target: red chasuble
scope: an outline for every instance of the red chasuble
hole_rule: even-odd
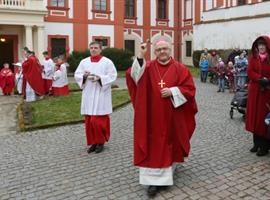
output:
[[[27,81],[35,92],[37,94],[41,96],[45,94],[45,90],[44,81],[42,78],[42,69],[40,64],[39,63],[38,59],[34,56],[29,56],[27,60],[23,62],[22,66],[23,72],[23,93],[25,96],[26,82]]]
[[[10,70],[12,69],[7,69],[3,68],[0,72],[0,86],[2,89],[4,94],[10,94],[13,90],[15,86],[15,78],[14,73]]]
[[[126,72],[127,83],[134,109],[134,163],[136,166],[153,168],[165,168],[170,166],[175,162],[184,162],[184,157],[188,156],[190,149],[190,140],[195,128],[195,115],[197,111],[197,106],[195,100],[195,86],[190,72],[185,66],[172,59],[167,65],[162,66],[155,60],[148,63],[147,64],[143,75],[136,85],[130,75],[130,69]],[[175,109],[170,98],[161,98],[161,87],[160,83],[162,79],[167,84],[163,87],[178,87],[187,100],[187,102]]]
[[[266,41],[269,50],[270,48],[270,38],[266,36],[257,38],[253,44],[252,49],[252,55],[250,59],[247,72],[249,77],[248,96],[247,106],[246,119],[246,130],[265,138],[267,137],[267,126],[264,122],[265,117],[270,111],[267,106],[267,103],[270,107],[270,89],[269,85],[266,90],[262,91],[258,83],[258,79],[262,77],[266,77],[266,78],[270,79],[270,65],[267,61],[261,62],[256,49],[255,44],[258,39],[262,39]]]

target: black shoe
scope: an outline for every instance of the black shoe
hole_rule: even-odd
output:
[[[221,90],[216,91],[219,92],[221,92]]]
[[[250,150],[250,152],[255,153],[258,151],[258,147],[257,146],[253,146]]]
[[[94,152],[96,148],[96,146],[98,145],[94,144],[86,151],[89,153]]]
[[[156,196],[157,192],[158,194],[158,186],[149,186],[147,192],[147,193],[149,197],[152,197]]]
[[[99,153],[103,151],[104,147],[104,144],[97,144],[96,148],[95,149],[95,153]]]
[[[264,156],[268,154],[268,150],[263,148],[259,148],[259,149],[256,154],[258,156]]]

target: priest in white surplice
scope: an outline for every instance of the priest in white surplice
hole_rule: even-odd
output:
[[[97,42],[91,42],[89,46],[91,56],[82,60],[79,65],[75,72],[75,79],[78,84],[82,90],[81,114],[85,116],[85,125],[87,144],[92,146],[88,149],[88,153],[94,152],[99,153],[103,150],[105,142],[108,142],[110,135],[110,120],[109,115],[112,111],[111,84],[116,80],[117,76],[117,72],[113,62],[109,59],[101,55],[101,45]]]
[[[147,43],[141,45],[140,51],[131,68],[126,72],[127,84],[134,109],[134,164],[140,168],[140,184],[148,186],[148,196],[155,196],[159,190],[166,186],[173,185],[173,164],[183,162],[184,158],[188,156],[190,148],[190,139],[195,128],[195,116],[197,109],[195,98],[195,86],[190,72],[184,65],[174,60],[171,56],[171,45],[162,38],[154,44],[154,51],[157,59],[147,62],[145,60],[145,55],[147,51]]]

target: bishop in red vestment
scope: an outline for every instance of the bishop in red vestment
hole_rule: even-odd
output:
[[[171,47],[168,42],[161,40],[156,43],[155,50],[156,59],[146,63],[144,56],[146,52],[147,43],[142,44],[138,57],[134,62],[131,68],[127,72],[127,83],[132,102],[134,109],[134,164],[140,168],[140,183],[144,185],[149,185],[148,192],[149,196],[154,196],[162,186],[173,184],[173,164],[183,162],[185,157],[189,156],[190,146],[190,140],[195,128],[195,116],[197,109],[195,98],[195,86],[190,72],[184,65],[176,61],[170,56],[171,52]]]
[[[270,146],[270,130],[268,126],[264,122],[266,116],[270,111],[270,38],[267,36],[261,36],[255,40],[252,46],[252,54],[249,63],[247,71],[249,80],[248,92],[248,96],[246,118],[246,130],[253,133],[253,138],[254,146],[250,151],[255,153],[256,151],[257,156],[263,156],[268,154],[268,150]]]
[[[5,63],[4,66],[0,72],[0,86],[2,89],[3,94],[6,95],[10,95],[12,92],[15,86],[15,78],[14,74],[10,68],[9,70],[9,64],[7,63]]]

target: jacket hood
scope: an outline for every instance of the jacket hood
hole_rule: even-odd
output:
[[[267,46],[268,51],[269,53],[270,47],[270,38],[268,36],[264,35],[259,37],[253,42],[252,47],[252,55],[255,57],[258,55],[257,42],[261,40],[265,41],[265,42]]]

